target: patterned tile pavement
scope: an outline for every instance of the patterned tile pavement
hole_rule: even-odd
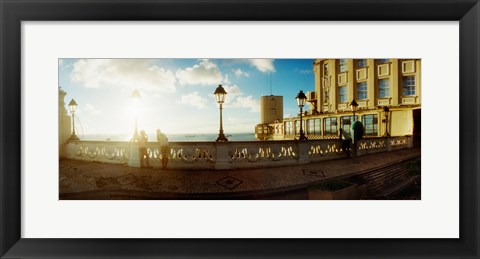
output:
[[[125,165],[121,165],[69,160],[61,160],[59,177],[60,193],[60,199],[157,199],[199,197],[232,197],[244,195],[259,195],[303,188],[327,179],[340,178],[374,170],[389,165],[422,156],[419,149],[406,149],[389,152],[373,154],[358,157],[356,161],[349,159],[342,159],[295,166],[256,169],[219,171],[205,170],[178,170],[170,169],[164,170],[149,168],[131,168]]]

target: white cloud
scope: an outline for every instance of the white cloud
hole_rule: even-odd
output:
[[[72,82],[79,83],[88,88],[105,88],[136,89],[149,90],[163,92],[173,92],[177,89],[175,85],[176,81],[174,72],[152,65],[152,60],[146,59],[82,59],[77,61],[73,65],[73,70],[71,76]]]
[[[198,92],[194,92],[181,96],[181,98],[180,103],[198,108],[198,109],[202,109],[206,108],[209,102],[204,98],[200,96]]]
[[[238,108],[246,108],[250,110],[252,112],[259,112],[260,110],[260,105],[259,101],[253,98],[251,95],[246,97],[242,96],[239,96],[232,104],[233,107]]]
[[[253,66],[258,70],[263,73],[272,73],[276,72],[274,65],[274,59],[248,59],[248,63]]]
[[[243,95],[243,93],[240,88],[236,85],[231,86],[227,85],[223,85],[224,88],[227,93],[227,98],[232,99],[240,95]]]
[[[219,69],[216,64],[212,62],[207,59],[202,59],[204,60],[200,60],[199,64],[195,64],[194,66],[183,69],[176,70],[176,76],[181,84],[199,85],[215,85],[222,82],[222,75]]]
[[[231,84],[231,81],[229,80],[229,76],[227,75],[226,74],[223,80],[223,84]]]
[[[234,74],[238,77],[242,77],[242,76],[246,77],[250,77],[250,75],[246,72],[245,72],[240,69],[236,69],[235,71],[234,69]]]
[[[95,106],[89,103],[87,103],[84,108],[83,111],[88,112],[94,115],[97,115],[101,113],[101,111],[97,110]]]
[[[259,100],[255,99],[254,97],[250,95],[248,96],[244,96],[244,94],[241,90],[239,86],[235,85],[232,86],[226,85],[223,86],[227,94],[224,106],[226,108],[245,108],[252,112],[259,112],[260,108],[260,105]],[[210,96],[215,99],[215,97],[212,93]]]

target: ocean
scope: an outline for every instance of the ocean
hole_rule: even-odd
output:
[[[218,136],[218,133],[190,134],[165,134],[170,142],[187,142],[210,141],[215,141]],[[99,141],[129,141],[132,137],[133,134],[86,134],[78,137],[82,140]],[[254,133],[234,133],[230,134],[225,134],[229,141],[255,141],[257,140]],[[148,135],[147,133],[149,141],[156,141],[156,133],[152,133]]]

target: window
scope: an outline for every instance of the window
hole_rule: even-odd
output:
[[[410,96],[415,95],[415,76],[404,76],[403,79],[403,95],[406,96]]]
[[[357,84],[358,101],[359,100],[366,100],[367,98],[367,83],[365,82],[361,82]]]
[[[379,82],[379,97],[382,98],[386,98],[390,97],[390,88],[389,79],[380,79]]]
[[[307,125],[308,123],[307,133],[310,135],[321,135],[321,120],[319,119],[309,119]]]
[[[378,59],[378,63],[383,64],[384,63],[388,63],[389,61],[389,59]]]
[[[348,71],[347,66],[347,60],[345,59],[340,59],[339,62],[339,67],[340,73],[342,73]]]
[[[293,125],[292,121],[288,121],[286,122],[285,123],[285,135],[293,135],[292,125]]]
[[[324,129],[325,135],[336,135],[338,134],[337,125],[337,118],[333,117],[328,117],[324,119]]]
[[[348,102],[348,91],[347,86],[342,86],[340,87],[339,88],[339,98],[340,98],[339,102],[342,103]]]
[[[364,136],[378,136],[378,115],[376,114],[372,114],[370,115],[363,115],[362,117],[362,121],[365,128]]]
[[[293,131],[295,135],[299,135],[300,133],[300,120],[295,120],[295,126],[294,124],[295,128],[294,127]],[[304,132],[305,134],[305,129],[306,121],[304,120],[302,120],[302,129]]]
[[[363,68],[367,66],[367,62],[366,59],[361,59],[357,60],[357,67],[359,68]]]
[[[350,133],[351,124],[355,121],[358,120],[358,116],[355,116],[355,120],[353,116],[342,116],[340,119],[341,128],[347,132]]]
[[[310,134],[308,135],[314,134],[314,121],[315,120],[311,119],[307,121],[307,134]]]

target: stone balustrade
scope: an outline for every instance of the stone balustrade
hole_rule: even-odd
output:
[[[212,170],[245,169],[294,165],[343,158],[341,151],[341,140],[335,139],[325,139],[321,140],[310,140],[303,142],[290,140],[274,141],[249,141],[227,142],[169,142],[170,149],[168,167],[174,169],[207,169]],[[139,167],[138,143],[130,142],[100,141],[71,141],[66,144],[66,159],[91,161],[107,163],[124,164],[134,167]],[[368,154],[412,147],[412,139],[410,135],[401,137],[385,137],[365,138],[357,143],[358,156]],[[161,153],[157,142],[150,142],[146,144],[150,165],[156,168],[161,168]]]
[[[67,143],[66,154],[67,159],[92,161],[108,163],[121,164],[128,162],[129,152],[129,142],[97,141],[70,141]]]

